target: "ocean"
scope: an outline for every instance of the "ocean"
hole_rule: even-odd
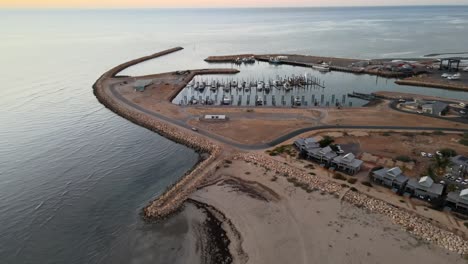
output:
[[[0,263],[176,263],[178,255],[184,251],[184,220],[171,227],[145,223],[140,218],[141,209],[196,163],[198,156],[195,152],[135,125],[107,110],[94,97],[91,86],[102,73],[121,62],[176,46],[183,46],[184,50],[128,69],[122,73],[138,75],[184,69],[218,67],[202,61],[209,55],[248,53],[290,53],[357,58],[419,58],[430,53],[468,52],[468,7],[436,7],[305,8],[249,9],[143,9],[121,10],[0,10],[0,61],[2,86],[0,94]],[[415,87],[396,87],[391,81],[374,77],[330,73],[322,77],[334,89],[346,86],[354,90],[397,89],[434,95],[468,99],[467,93]],[[243,69],[245,78],[266,71],[276,72],[282,69],[266,67]],[[284,71],[295,72],[286,66]]]

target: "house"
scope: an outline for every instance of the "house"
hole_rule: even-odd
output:
[[[309,150],[315,149],[320,147],[319,143],[313,138],[300,138],[294,141],[294,145],[302,152],[306,152]]]
[[[373,179],[376,182],[385,186],[392,188],[392,189],[403,190],[405,186],[409,179],[408,177],[404,175],[399,167],[395,167],[390,169],[386,168],[383,168],[379,170],[377,170],[372,173]]]
[[[456,211],[468,214],[468,189],[465,189],[459,192],[451,192],[447,194],[446,203],[446,205]]]
[[[452,176],[458,177],[462,177],[463,178],[468,175],[468,158],[464,156],[460,155],[453,157],[451,159],[450,174],[451,172]]]
[[[340,156],[335,157],[331,162],[331,166],[335,167],[336,169],[350,174],[353,175],[358,172],[359,172],[363,163],[363,161],[355,158],[354,154],[350,153],[348,153],[348,154]]]
[[[330,164],[331,162],[337,155],[331,148],[332,147],[328,146],[324,148],[315,148],[310,150],[307,154],[309,158],[317,161],[321,163]]]
[[[437,101],[429,103],[423,104],[422,103],[421,109],[422,107],[422,112],[425,113],[433,115],[440,116],[445,115],[448,109],[448,104],[441,102]]]
[[[424,176],[418,180],[414,179],[409,180],[406,186],[405,191],[419,198],[423,199],[432,200],[440,198],[442,196],[444,185],[440,184],[434,183],[433,179],[428,176]]]

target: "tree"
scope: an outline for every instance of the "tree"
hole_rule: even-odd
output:
[[[327,135],[328,136],[324,136],[322,140],[319,141],[319,144],[321,148],[323,148],[327,146],[328,146],[334,142],[334,139],[331,137]]]
[[[457,152],[455,150],[448,148],[444,148],[440,150],[440,154],[441,153],[443,157],[453,157],[457,155]]]

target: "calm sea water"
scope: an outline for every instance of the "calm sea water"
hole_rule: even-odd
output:
[[[0,95],[0,263],[167,263],[175,261],[174,257],[183,244],[185,228],[162,229],[158,226],[143,223],[138,215],[142,207],[195,163],[197,156],[193,151],[164,139],[117,116],[99,104],[92,93],[91,85],[104,71],[123,61],[175,46],[183,46],[186,50],[127,69],[123,74],[142,74],[183,69],[214,67],[203,62],[202,58],[216,54],[281,52],[365,58],[394,57],[418,57],[430,53],[468,51],[468,7],[411,7],[404,8],[255,9],[171,10],[58,10],[51,11],[15,10],[0,10],[0,64],[2,85]],[[333,78],[337,84],[347,84],[352,77],[355,88],[373,86],[376,78],[338,75]],[[431,94],[466,98],[466,94],[432,89],[415,88],[409,91],[424,91]],[[386,82],[376,84],[386,87]]]

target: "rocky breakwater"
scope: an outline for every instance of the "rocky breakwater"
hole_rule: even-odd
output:
[[[440,228],[426,219],[404,209],[393,206],[385,202],[368,196],[362,193],[356,192],[348,192],[342,199],[346,201],[375,213],[386,215],[392,220],[392,222],[403,227],[407,231],[419,238],[425,241],[433,243],[452,252],[465,255],[468,254],[468,242],[460,236],[446,230]]]
[[[207,139],[188,130],[171,125],[132,108],[117,100],[100,85],[94,85],[94,92],[99,101],[108,108],[119,115],[136,124],[151,130],[171,140],[184,145],[201,153],[208,153],[209,157],[200,162],[189,172],[177,182],[168,188],[165,193],[149,204],[144,210],[144,216],[148,219],[157,219],[165,217],[178,210],[191,192],[196,189],[197,185],[203,180],[205,175],[209,174],[210,166],[214,168],[213,163],[219,155],[220,151],[220,147]]]
[[[299,183],[306,184],[315,189],[332,194],[338,194],[344,188],[336,183],[322,178],[320,177],[312,176],[299,169],[280,163],[263,155],[257,154],[250,154],[239,154],[234,157],[234,159],[241,160],[251,163],[253,163],[281,174],[286,177],[290,177],[295,179]]]

